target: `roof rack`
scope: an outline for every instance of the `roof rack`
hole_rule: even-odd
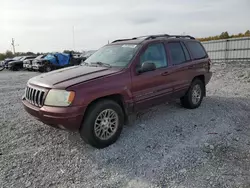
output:
[[[133,39],[118,39],[113,41],[112,42],[112,43],[124,41],[131,40],[135,40]]]
[[[169,37],[182,38],[186,38],[195,39],[193,36],[187,35],[170,35]]]
[[[144,36],[134,37],[130,39],[119,39],[112,42],[112,43],[124,41],[130,40],[134,40],[142,38],[146,38],[143,40],[147,40],[159,38],[165,38],[163,37],[168,38],[184,38],[195,39],[195,38],[189,35],[174,35],[163,34],[159,35],[150,35]]]

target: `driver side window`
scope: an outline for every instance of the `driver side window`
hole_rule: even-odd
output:
[[[138,67],[142,67],[141,66],[143,63],[148,61],[154,63],[157,69],[159,68],[166,67],[167,67],[167,61],[165,49],[163,44],[161,43],[155,43],[157,44],[153,44],[149,45],[142,55],[140,57],[140,63]]]

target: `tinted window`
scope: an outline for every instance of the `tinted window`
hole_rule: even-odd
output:
[[[181,43],[182,45],[183,50],[187,61],[191,60],[190,54],[189,53],[186,47],[183,43]]]
[[[198,59],[205,58],[207,55],[205,51],[199,42],[191,41],[193,42],[187,42],[187,45],[190,51],[194,58],[194,59]]]
[[[178,42],[174,42],[176,43],[169,43],[168,45],[171,58],[173,62],[173,64],[180,64],[186,61],[186,59],[184,53],[184,52],[180,43]]]
[[[140,64],[141,66],[143,62],[149,61],[153,62],[156,66],[156,68],[166,67],[167,66],[167,62],[165,50],[164,45],[160,43],[156,44],[153,44],[149,45],[147,49],[145,51],[140,57]]]

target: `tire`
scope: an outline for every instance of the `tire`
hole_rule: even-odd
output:
[[[50,65],[46,65],[44,68],[44,72],[48,72],[52,71],[52,69]]]
[[[4,66],[0,65],[0,71],[2,71],[6,68]]]
[[[195,79],[191,84],[187,92],[180,100],[183,107],[190,109],[194,109],[199,107],[202,101],[205,94],[205,86],[203,82],[199,79]],[[198,90],[200,90],[200,95],[199,93]],[[197,97],[194,97],[195,95]],[[196,93],[195,91],[196,89]],[[198,89],[199,88],[201,89]],[[193,95],[194,93],[194,96]]]
[[[83,140],[87,143],[94,147],[99,149],[107,147],[112,144],[116,142],[120,135],[124,124],[124,114],[122,109],[120,105],[115,102],[111,100],[102,100],[95,103],[89,107],[84,117],[84,120],[82,125],[80,129],[80,134]],[[111,125],[114,132],[110,134],[108,138],[104,139],[100,139],[101,135],[105,136],[106,135],[107,137],[107,134],[103,132],[104,129],[108,129],[105,131],[111,131],[112,132],[111,128],[106,128],[110,125],[107,122],[112,120],[103,119],[101,115],[108,111],[110,112],[116,121],[113,121],[113,125]],[[106,125],[105,123],[104,121],[106,121]],[[95,123],[98,122],[98,124]]]
[[[9,69],[13,71],[18,71],[18,69],[19,71],[18,66],[15,65],[11,68]]]

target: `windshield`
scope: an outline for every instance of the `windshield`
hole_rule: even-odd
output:
[[[20,57],[14,57],[13,60],[19,60],[23,57],[18,56]]]
[[[85,60],[85,63],[91,64],[92,63],[100,62],[104,64],[109,64],[110,66],[119,67],[123,67],[127,66],[134,55],[138,48],[138,45],[130,44],[123,44],[119,45],[111,45],[105,46],[101,48],[96,52],[89,57],[89,58]]]

